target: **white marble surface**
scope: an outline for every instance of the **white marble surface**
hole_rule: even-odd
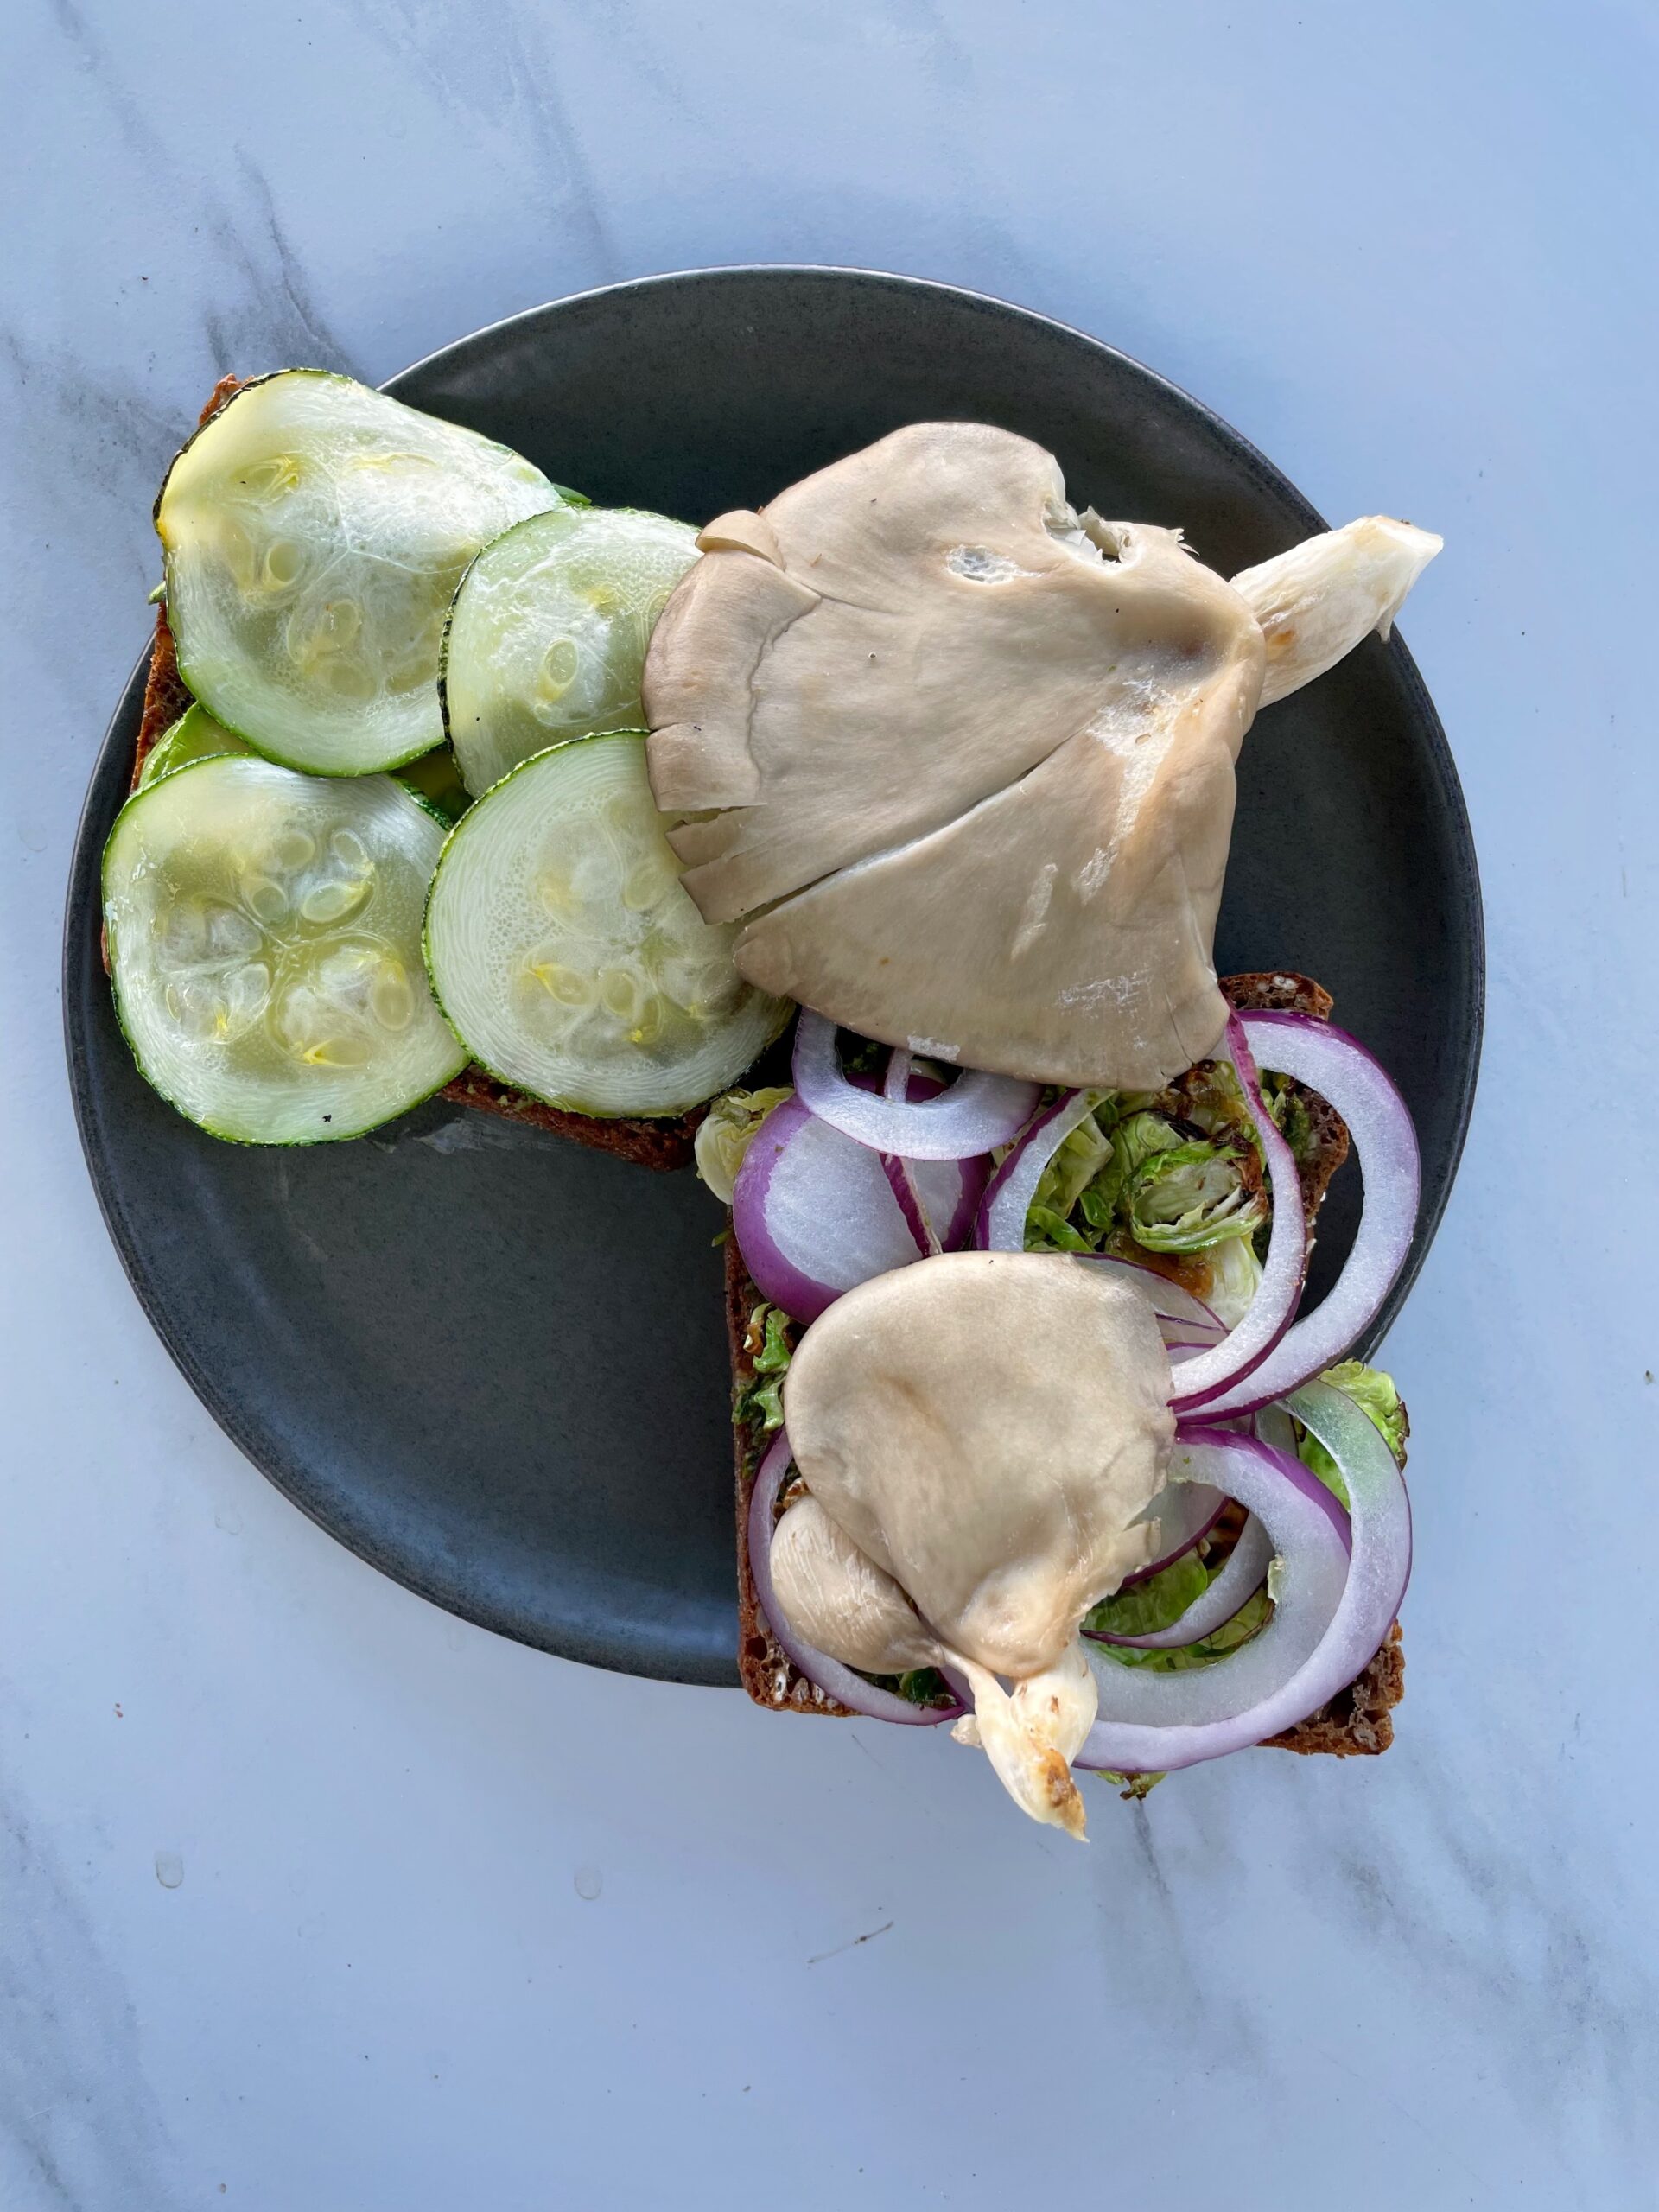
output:
[[[1286,2208],[1650,2207],[1659,2183],[1652,1592],[1643,1535],[1656,1505],[1653,1111],[1659,893],[1651,696],[1656,30],[1645,0],[887,0],[291,1],[239,10],[200,0],[16,0],[6,15],[5,537],[10,594],[3,991],[7,1443],[0,1541],[0,2200],[10,2212],[448,2212],[559,2207],[1023,2205],[1044,2199]],[[1029,1828],[948,1745],[766,1722],[734,1696],[606,1678],[492,1640],[378,1579],[289,1508],[213,1428],[145,1326],[102,1230],[77,1152],[58,1038],[57,932],[69,839],[101,724],[143,634],[157,474],[216,372],[312,360],[378,378],[474,325],[573,288],[672,266],[766,257],[852,262],[964,281],[1104,334],[1217,405],[1334,515],[1390,506],[1448,534],[1407,628],[1458,749],[1485,873],[1493,987],[1482,1102],[1450,1217],[1390,1349],[1414,1411],[1419,1566],[1407,1613],[1411,1686],[1392,1756],[1341,1766],[1261,1753],[1171,1783],[1140,1810],[1100,1797],[1086,1853]]]

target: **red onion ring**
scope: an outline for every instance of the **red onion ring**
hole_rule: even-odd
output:
[[[896,1047],[890,1051],[882,1088],[882,1096],[889,1100],[908,1103],[914,1095],[912,1084],[912,1056],[907,1049]]]
[[[1086,1255],[1086,1263],[1123,1281],[1148,1299],[1160,1320],[1181,1324],[1183,1338],[1213,1343],[1226,1334],[1225,1325],[1211,1307],[1161,1272],[1113,1254]]]
[[[1354,1243],[1335,1285],[1314,1312],[1297,1320],[1253,1370],[1241,1370],[1223,1394],[1210,1395],[1203,1408],[1205,1421],[1254,1410],[1286,1395],[1342,1358],[1379,1311],[1408,1254],[1417,1219],[1421,1176],[1419,1150],[1409,1112],[1392,1082],[1373,1057],[1351,1036],[1325,1022],[1292,1013],[1250,1013],[1237,1018],[1266,1065],[1308,1086],[1334,1107],[1349,1128],[1363,1179],[1363,1205]],[[1275,1225],[1280,1195],[1274,1187]]]
[[[944,1249],[927,1214],[912,1163],[901,1155],[883,1151],[880,1155],[882,1169],[922,1257],[936,1255]],[[895,1049],[890,1053],[882,1093],[887,1100],[908,1102],[913,1093],[911,1080],[912,1056],[906,1050]]]
[[[1165,1629],[1139,1636],[1127,1636],[1084,1630],[1084,1637],[1094,1642],[1147,1649],[1178,1648],[1196,1643],[1230,1622],[1262,1585],[1273,1554],[1272,1542],[1258,1517],[1248,1516],[1233,1551],[1219,1573],[1179,1618]]]
[[[1030,1115],[1039,1094],[1036,1084],[978,1071],[967,1071],[937,1097],[918,1102],[874,1096],[849,1080],[839,1065],[836,1025],[809,1009],[803,1009],[798,1026],[793,1056],[794,1079],[798,1096],[826,1123],[874,1151],[895,1153],[912,1160],[959,1160],[982,1154],[1013,1140]]]
[[[1192,1550],[1214,1527],[1228,1503],[1227,1493],[1205,1482],[1167,1480],[1139,1517],[1142,1522],[1156,1519],[1160,1528],[1159,1541],[1166,1548],[1151,1564],[1125,1577],[1120,1587],[1127,1589],[1149,1580]]]
[[[1275,1404],[1258,1410],[1250,1419],[1250,1428],[1262,1442],[1291,1458],[1298,1457],[1298,1440],[1294,1425],[1283,1406]]]
[[[768,1116],[751,1143],[735,1181],[733,1199],[733,1230],[748,1272],[764,1297],[801,1322],[810,1322],[848,1288],[918,1259],[919,1248],[895,1198],[878,1155],[818,1120],[798,1097],[786,1101]],[[914,1170],[919,1193],[935,1217],[955,1225],[971,1209],[983,1184],[982,1162],[925,1162]]]
[[[993,1166],[988,1154],[963,1159],[957,1165],[961,1179],[961,1194],[943,1232],[934,1233],[918,1182],[915,1162],[895,1154],[883,1154],[883,1164],[896,1198],[906,1210],[890,1162],[899,1168],[899,1181],[913,1199],[922,1233],[918,1240],[924,1255],[959,1249],[967,1240]],[[913,1102],[938,1096],[945,1086],[931,1073],[915,1071],[909,1052],[897,1049],[891,1054],[883,1088],[887,1097],[901,1096]],[[913,1236],[917,1231],[917,1222],[910,1222]]]
[[[980,1249],[1019,1252],[1024,1251],[1027,1217],[1041,1177],[1062,1142],[1090,1112],[1090,1093],[1073,1090],[1032,1117],[987,1185],[976,1223],[976,1242]]]
[[[1410,1512],[1405,1486],[1387,1444],[1363,1411],[1327,1384],[1313,1382],[1291,1401],[1290,1410],[1329,1450],[1350,1491],[1349,1555],[1344,1560],[1341,1508],[1302,1465],[1253,1439],[1193,1427],[1178,1431],[1178,1445],[1197,1472],[1214,1478],[1262,1519],[1284,1565],[1274,1615],[1259,1636],[1209,1667],[1174,1674],[1097,1664],[1103,1714],[1072,1764],[1122,1772],[1167,1771],[1247,1748],[1298,1724],[1351,1684],[1376,1655],[1398,1611],[1410,1568]]]
[[[988,1155],[954,1162],[962,1180],[961,1195],[940,1238],[945,1251],[955,1251],[968,1245],[994,1166]]]
[[[1235,1386],[1264,1362],[1293,1323],[1305,1273],[1307,1239],[1299,1179],[1291,1150],[1267,1109],[1243,1016],[1229,1016],[1224,1039],[1266,1161],[1273,1208],[1268,1253],[1254,1296],[1240,1321],[1209,1352],[1183,1366],[1179,1391],[1171,1401],[1178,1414],[1189,1414]]]
[[[786,1432],[780,1430],[763,1459],[756,1474],[749,1505],[747,1529],[748,1559],[759,1605],[772,1633],[797,1669],[827,1695],[863,1716],[902,1726],[936,1726],[956,1719],[966,1708],[963,1706],[922,1707],[870,1683],[862,1675],[804,1642],[791,1629],[777,1600],[770,1567],[776,1503],[792,1459]]]
[[[929,1220],[911,1162],[898,1155],[884,1153],[877,1155],[884,1175],[920,1256],[932,1256],[944,1249]]]

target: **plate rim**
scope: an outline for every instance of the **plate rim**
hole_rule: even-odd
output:
[[[65,1054],[78,1139],[101,1217],[145,1319],[206,1411],[247,1460],[308,1519],[371,1567],[423,1599],[488,1631],[581,1663],[639,1675],[642,1670],[570,1635],[557,1643],[424,1577],[411,1559],[377,1544],[365,1530],[319,1510],[255,1442],[236,1402],[168,1321],[144,1241],[121,1202],[112,1155],[92,1111],[93,1083],[80,982],[88,955],[100,931],[99,887],[102,851],[120,798],[117,743],[127,729],[147,675],[150,648],[147,642],[133,665],[99,742],[77,818],[67,876],[60,969]],[[725,279],[822,279],[909,294],[938,295],[997,320],[1011,318],[1080,345],[1138,378],[1185,410],[1234,461],[1242,459],[1263,488],[1306,519],[1312,533],[1330,527],[1316,508],[1267,455],[1203,400],[1119,347],[1060,319],[991,294],[927,277],[847,264],[769,262],[721,264],[659,272],[595,286],[515,310],[434,349],[385,379],[378,388],[397,397],[400,386],[521,327],[589,302]],[[1484,1047],[1487,962],[1479,868],[1467,806],[1450,742],[1421,675],[1396,628],[1386,646],[1406,691],[1408,708],[1427,736],[1437,809],[1450,832],[1456,871],[1455,899],[1471,959],[1465,1041],[1454,1090],[1455,1132],[1441,1188],[1425,1196],[1405,1266],[1357,1350],[1367,1357],[1392,1326],[1423,1268],[1455,1186],[1471,1122]],[[735,1650],[728,1671],[716,1677],[690,1663],[676,1671],[652,1668],[645,1678],[736,1687]]]

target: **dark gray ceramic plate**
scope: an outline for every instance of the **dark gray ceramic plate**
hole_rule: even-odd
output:
[[[251,1459],[296,1503],[368,1561],[457,1614],[538,1647],[611,1668],[715,1685],[735,1681],[734,1539],[716,1206],[690,1174],[663,1176],[440,1103],[354,1144],[270,1153],[217,1144],[172,1114],[139,1080],[115,1024],[99,957],[98,856],[126,785],[142,693],[142,666],[113,716],[94,771],[68,887],[65,995],[68,1057],[83,1144],[111,1232],[151,1322],[205,1404]],[[1029,435],[1058,453],[1074,496],[1109,515],[1181,524],[1210,563],[1228,574],[1323,526],[1316,512],[1262,457],[1198,404],[1106,346],[1007,304],[920,282],[853,271],[760,267],[669,276],[547,305],[461,340],[392,379],[398,397],[500,438],[601,503],[644,505],[693,520],[763,501],[791,480],[905,422],[928,417],[985,418]],[[1335,672],[1262,718],[1247,741],[1218,959],[1225,970],[1287,965],[1317,976],[1337,995],[1337,1014],[1393,1071],[1415,1115],[1426,1165],[1422,1219],[1397,1306],[1445,1206],[1471,1107],[1480,1036],[1483,976],[1478,888],[1465,811],[1442,728],[1399,640],[1368,643]],[[1332,1195],[1318,1261],[1325,1278],[1351,1236],[1357,1196],[1351,1168]]]

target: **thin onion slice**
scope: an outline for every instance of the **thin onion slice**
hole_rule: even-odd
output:
[[[988,1184],[978,1215],[975,1241],[982,1250],[1023,1252],[1027,1217],[1044,1172],[1064,1141],[1092,1111],[1090,1093],[1080,1090],[1068,1093],[1031,1119]]]
[[[918,1185],[912,1163],[902,1155],[886,1152],[880,1154],[884,1174],[922,1257],[938,1255],[944,1249],[930,1219]],[[907,1050],[895,1049],[890,1056],[883,1086],[883,1097],[908,1103],[912,1095],[912,1056]]]
[[[912,1096],[912,1056],[906,1048],[893,1048],[890,1052],[882,1088],[882,1096],[891,1101],[909,1103]]]
[[[928,1216],[912,1163],[899,1155],[885,1153],[877,1155],[884,1175],[920,1256],[932,1256],[944,1249]]]
[[[780,1430],[760,1463],[753,1487],[747,1526],[748,1559],[760,1607],[774,1637],[798,1670],[827,1695],[862,1716],[904,1726],[936,1726],[956,1719],[966,1709],[961,1703],[925,1708],[869,1683],[862,1675],[804,1642],[791,1628],[776,1598],[771,1569],[771,1554],[777,1500],[792,1459],[786,1431]]]
[[[1255,1439],[1191,1427],[1178,1432],[1177,1453],[1196,1478],[1222,1484],[1264,1522],[1281,1559],[1273,1617],[1257,1637],[1209,1667],[1171,1674],[1099,1662],[1102,1715],[1072,1764],[1122,1772],[1167,1771],[1251,1746],[1297,1725],[1353,1682],[1382,1644],[1403,1597],[1410,1567],[1410,1512],[1405,1486],[1386,1442],[1362,1410],[1331,1386],[1315,1382],[1291,1399],[1289,1410],[1326,1446],[1344,1480],[1351,1503],[1345,1549],[1341,1507],[1306,1467]]]
[[[1160,1554],[1151,1564],[1126,1577],[1120,1587],[1129,1588],[1150,1580],[1195,1548],[1217,1523],[1228,1502],[1226,1492],[1205,1482],[1170,1478],[1161,1487],[1139,1517],[1141,1522],[1158,1522]]]
[[[1085,1630],[1083,1633],[1092,1641],[1144,1649],[1179,1648],[1194,1643],[1230,1622],[1263,1584],[1273,1554],[1273,1544],[1258,1516],[1249,1516],[1230,1554],[1220,1572],[1178,1619],[1165,1629],[1135,1637]]]
[[[797,1096],[769,1114],[750,1145],[733,1188],[733,1227],[745,1265],[764,1297],[801,1322],[810,1322],[841,1294],[868,1279],[916,1261],[921,1251],[890,1186],[880,1156],[817,1118]],[[931,1218],[953,1224],[971,1208],[983,1183],[981,1162],[925,1162],[914,1170],[918,1195]]]
[[[1211,1306],[1159,1270],[1109,1254],[1082,1255],[1088,1265],[1123,1281],[1148,1300],[1160,1323],[1180,1324],[1180,1339],[1205,1345],[1214,1342],[1226,1334],[1225,1325]]]
[[[959,1250],[970,1244],[973,1230],[994,1166],[988,1155],[953,1162],[961,1178],[961,1196],[941,1235],[941,1242],[945,1251]]]
[[[1032,1113],[1039,1094],[1036,1084],[999,1075],[969,1070],[934,1098],[918,1101],[875,1096],[848,1079],[839,1065],[836,1025],[809,1009],[802,1009],[795,1041],[792,1071],[798,1096],[823,1122],[873,1150],[897,1154],[912,1160],[959,1160],[983,1154],[1013,1141]]]
[[[1140,1517],[1159,1521],[1161,1554],[1148,1566],[1125,1578],[1122,1587],[1128,1588],[1147,1581],[1192,1550],[1214,1529],[1228,1502],[1224,1491],[1193,1481],[1166,1481]],[[1155,1316],[1173,1369],[1197,1357],[1215,1341],[1214,1333],[1193,1341],[1183,1334],[1194,1325],[1159,1313]],[[1160,1279],[1152,1273],[1122,1262],[1124,1277],[1144,1276],[1154,1283]]]
[[[1294,1424],[1282,1405],[1276,1404],[1258,1410],[1250,1419],[1250,1430],[1264,1443],[1292,1458],[1298,1457],[1298,1440]]]
[[[1223,1394],[1209,1396],[1202,1413],[1205,1421],[1254,1410],[1283,1397],[1342,1358],[1378,1313],[1408,1254],[1417,1219],[1421,1179],[1419,1149],[1409,1111],[1386,1072],[1357,1040],[1327,1023],[1293,1013],[1249,1013],[1237,1018],[1264,1065],[1308,1086],[1331,1104],[1347,1124],[1363,1178],[1363,1204],[1355,1242],[1336,1283],[1315,1311],[1296,1322],[1253,1370],[1242,1370]],[[1275,1230],[1280,1194],[1274,1185]]]
[[[1183,1365],[1179,1390],[1171,1402],[1179,1415],[1191,1413],[1237,1384],[1262,1363],[1292,1325],[1303,1282],[1307,1240],[1299,1177],[1290,1148],[1267,1109],[1245,1023],[1253,1018],[1235,1014],[1229,1017],[1224,1040],[1264,1155],[1271,1192],[1273,1212],[1268,1251],[1254,1297],[1237,1325],[1208,1352]],[[1280,1395],[1268,1390],[1264,1400]]]

